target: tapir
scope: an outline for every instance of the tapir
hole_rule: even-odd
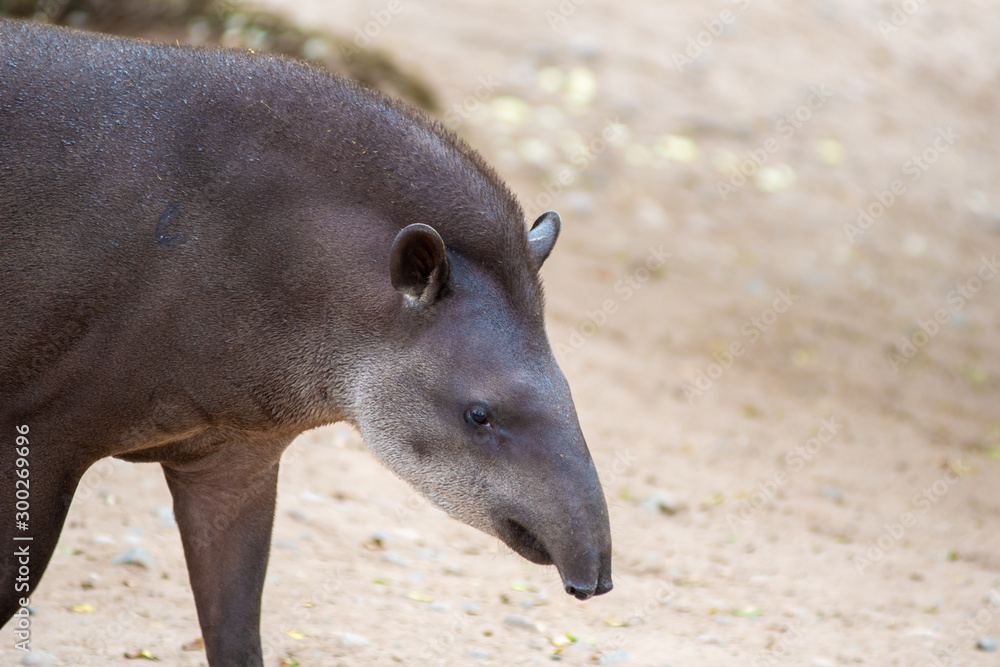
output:
[[[516,198],[478,153],[438,122],[405,104],[299,61],[248,52],[163,45],[4,19],[0,28],[0,624],[24,612],[55,547],[76,486],[87,468],[103,457],[161,464],[172,499],[210,665],[261,665],[260,610],[282,451],[306,429],[340,421],[354,425],[379,461],[452,516],[493,536],[533,563],[556,565],[566,592],[582,600],[611,591],[611,536],[606,501],[565,380],[546,337],[539,271],[560,233],[560,217],[548,211],[528,226]]]

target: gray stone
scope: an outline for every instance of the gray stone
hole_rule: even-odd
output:
[[[172,529],[177,527],[177,526],[172,507],[162,507],[156,510],[156,514],[160,519],[164,527]]]
[[[657,492],[644,499],[639,505],[640,508],[651,513],[660,513],[670,515],[674,514],[682,507],[675,499],[665,492]]]
[[[488,660],[493,658],[493,654],[491,651],[484,649],[478,649],[474,648],[468,650],[466,654],[466,658],[481,660]]]
[[[613,649],[598,656],[596,663],[600,665],[607,665],[623,663],[629,660],[630,658],[629,654],[624,649]]]
[[[111,564],[119,565],[122,564],[134,564],[148,569],[154,567],[156,563],[155,559],[145,548],[137,547],[127,551],[116,554],[110,558]]]
[[[345,632],[339,635],[341,644],[346,647],[361,647],[368,646],[370,643],[368,639],[363,635],[357,633]]]
[[[407,566],[411,564],[411,560],[392,550],[387,550],[382,556],[383,561],[402,566]]]
[[[990,652],[996,651],[997,647],[997,642],[995,638],[987,636],[978,638],[976,645],[976,648],[981,651]]]
[[[288,515],[294,520],[300,523],[307,525],[311,524],[313,520],[311,516],[308,513],[298,509],[292,509],[288,511]]]
[[[531,619],[524,615],[520,614],[510,614],[504,620],[504,624],[509,627],[521,629],[525,629],[534,631],[537,630],[537,626]]]

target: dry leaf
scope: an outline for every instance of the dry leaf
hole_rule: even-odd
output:
[[[158,660],[149,650],[145,649],[141,649],[133,653],[125,652],[123,656],[127,659],[137,659]]]
[[[201,636],[195,639],[182,645],[182,650],[187,651],[199,651],[205,649],[205,645],[204,640]]]

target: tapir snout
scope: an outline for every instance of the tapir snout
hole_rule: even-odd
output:
[[[519,483],[520,495],[498,506],[496,513],[495,533],[511,548],[529,561],[543,565],[556,565],[566,592],[581,600],[609,592],[613,587],[611,575],[611,538],[607,507],[593,463],[588,454],[585,462],[574,464],[565,463],[565,456],[557,456],[558,462],[537,474],[538,480],[533,484]]]

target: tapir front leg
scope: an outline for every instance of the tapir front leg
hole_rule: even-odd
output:
[[[90,464],[90,460],[75,454],[71,448],[62,446],[68,439],[43,428],[15,432],[13,424],[0,423],[0,432],[9,438],[10,434],[23,433],[22,439],[11,445],[5,442],[0,448],[0,543],[0,628],[16,613],[21,613],[21,600],[30,600],[55,549],[72,499],[79,480]],[[16,475],[17,469],[24,470],[25,476]],[[5,642],[12,637],[5,631]]]
[[[174,513],[179,527],[209,664],[215,667],[263,667],[260,634],[260,603],[269,553],[278,475],[278,460],[262,453],[280,452],[288,442],[278,444],[240,443],[193,463],[162,465],[174,500]]]

